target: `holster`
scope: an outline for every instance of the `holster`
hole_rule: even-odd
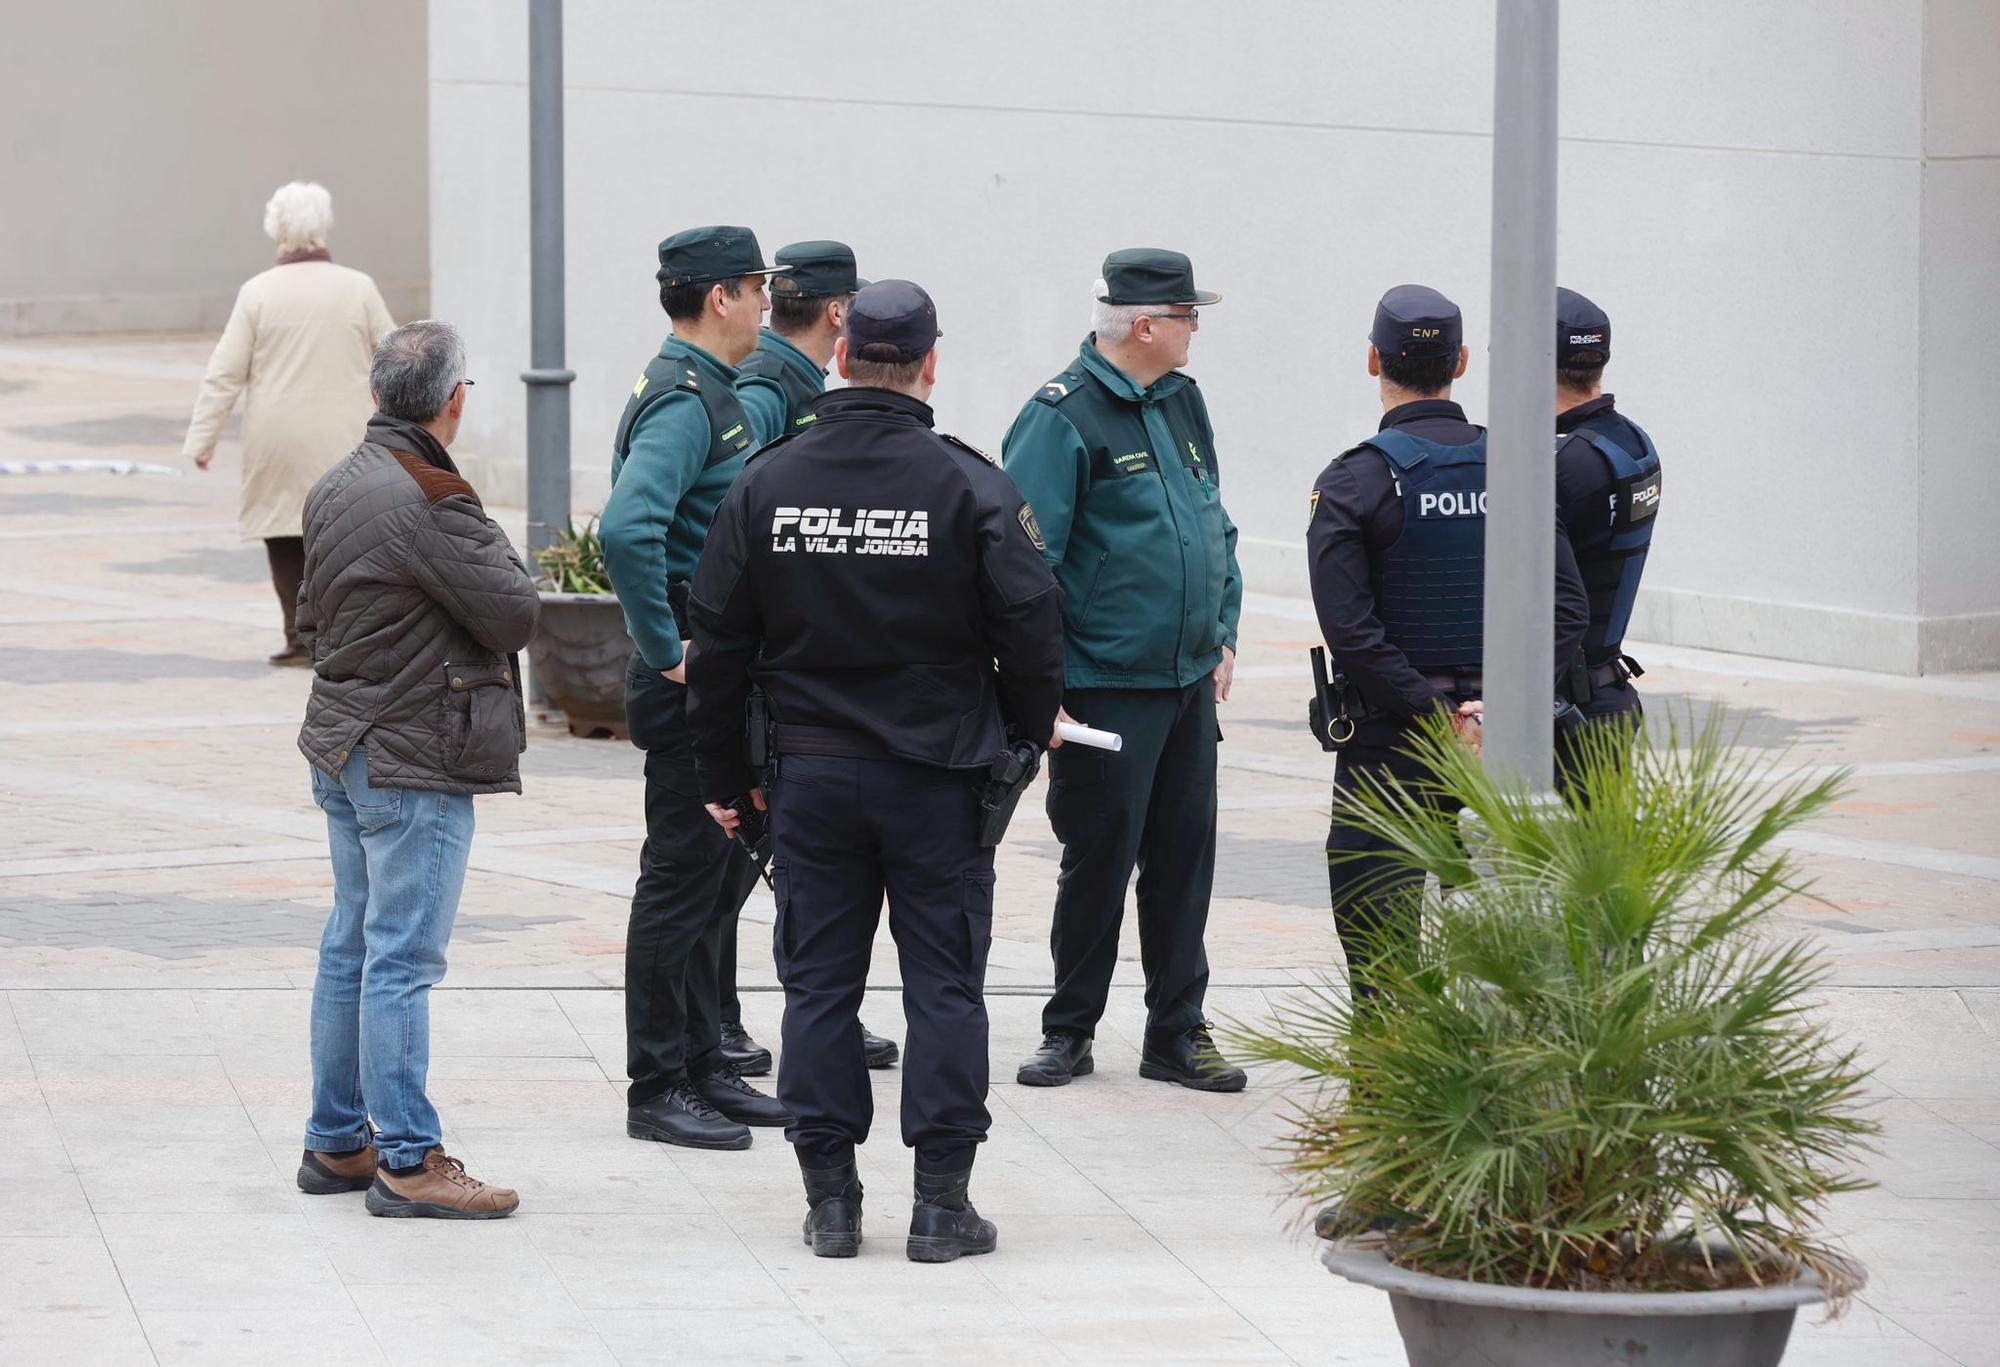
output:
[[[1028,741],[1018,739],[992,761],[988,779],[980,791],[978,841],[980,848],[996,848],[1000,843],[1022,795],[1038,774],[1042,748]]]
[[[1644,676],[1645,671],[1633,657],[1620,653],[1596,667],[1588,665],[1580,649],[1573,658],[1566,680],[1569,699],[1579,707],[1587,707],[1597,690],[1617,688],[1631,678]]]
[[[768,696],[760,689],[753,686],[747,697],[745,728],[745,756],[747,764],[769,793],[769,779],[776,756],[774,741],[775,723],[771,713]]]
[[[1313,647],[1309,652],[1315,692],[1308,709],[1308,723],[1314,737],[1324,751],[1338,752],[1353,742],[1359,723],[1376,714],[1344,674],[1334,673],[1329,677],[1325,647]]]

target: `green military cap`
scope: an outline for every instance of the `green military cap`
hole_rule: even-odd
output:
[[[1102,273],[1106,289],[1099,302],[1117,305],[1205,305],[1217,303],[1222,297],[1217,293],[1195,289],[1190,259],[1182,253],[1156,248],[1131,248],[1112,252],[1103,263]]]
[[[791,269],[784,265],[765,265],[755,234],[746,227],[722,225],[693,228],[672,235],[660,242],[658,250],[663,285],[672,286],[708,283],[759,274],[777,274]]]
[[[805,298],[827,298],[856,293],[870,282],[857,277],[853,250],[844,243],[828,240],[817,240],[790,244],[780,249],[775,258],[779,266],[788,270],[788,274],[774,284],[774,292]]]

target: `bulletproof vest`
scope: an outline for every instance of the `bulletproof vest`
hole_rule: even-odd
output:
[[[785,400],[784,431],[790,432],[803,425],[800,420],[806,416],[806,405],[824,391],[823,377],[815,376],[809,379],[796,364],[792,364],[775,350],[760,346],[738,367],[740,375],[773,383]]]
[[[1610,534],[1599,548],[1578,554],[1579,566],[1590,601],[1592,625],[1584,644],[1586,662],[1598,665],[1619,652],[1633,610],[1655,524],[1661,493],[1661,463],[1650,437],[1634,424],[1642,450],[1635,454],[1608,435],[1588,426],[1578,426],[1569,435],[1587,440],[1607,461],[1613,480],[1608,516]]]
[[[704,407],[709,424],[710,446],[701,468],[707,469],[735,457],[754,444],[752,429],[735,393],[727,384],[716,380],[704,384],[691,359],[656,355],[647,365],[632,390],[616,430],[613,450],[620,460],[629,455],[632,434],[641,418],[655,405],[677,390],[695,395]]]
[[[1483,661],[1484,537],[1486,507],[1486,433],[1469,444],[1450,445],[1429,441],[1393,427],[1371,437],[1365,444],[1381,452],[1389,462],[1403,505],[1403,531],[1377,564],[1374,579],[1376,612],[1388,639],[1420,670],[1480,665]]]

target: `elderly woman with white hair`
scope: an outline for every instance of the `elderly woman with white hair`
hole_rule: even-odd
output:
[[[333,263],[326,245],[333,218],[330,194],[321,184],[294,181],[278,189],[266,206],[263,227],[279,248],[276,265],[244,282],[206,371],[184,445],[184,454],[203,470],[209,469],[222,428],[240,395],[244,401],[239,525],[245,541],[263,540],[283,614],[285,643],[270,663],[310,667],[310,655],[295,633],[296,600],[303,571],[302,513],[305,496],[317,479],[352,450],[372,411],[368,370],[376,344],[395,324],[370,276]]]

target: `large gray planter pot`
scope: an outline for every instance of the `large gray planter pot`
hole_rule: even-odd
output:
[[[634,650],[617,597],[611,594],[584,594],[543,591],[539,629],[527,649],[536,677],[552,703],[564,712],[572,736],[625,738],[624,680]]]
[[[1338,1276],[1387,1291],[1411,1367],[1775,1367],[1783,1356],[1798,1307],[1824,1299],[1818,1281],[1807,1271],[1789,1285],[1713,1292],[1602,1293],[1522,1288],[1448,1279],[1397,1267],[1382,1254],[1379,1239],[1324,1243],[1320,1260]]]

